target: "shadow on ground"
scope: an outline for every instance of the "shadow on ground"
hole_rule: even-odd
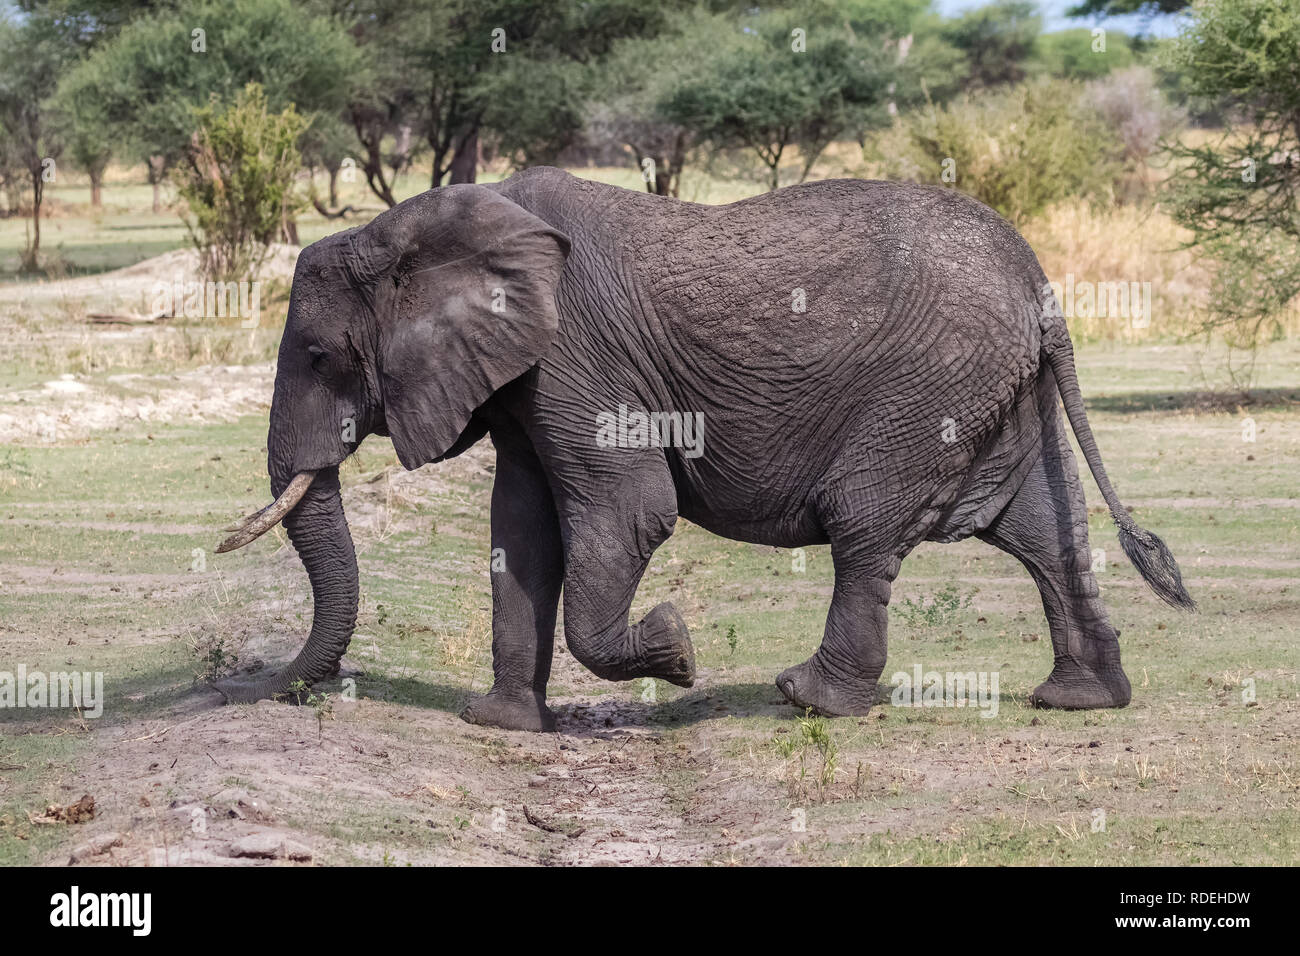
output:
[[[1171,412],[1233,412],[1242,407],[1249,407],[1253,409],[1288,408],[1300,405],[1300,388],[1259,388],[1242,391],[1237,390],[1223,391],[1193,390],[1174,392],[1149,391],[1125,393],[1090,398],[1085,401],[1088,411],[1122,414]]]

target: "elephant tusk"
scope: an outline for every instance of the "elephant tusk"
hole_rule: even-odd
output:
[[[282,520],[284,516],[296,506],[307,490],[316,475],[316,471],[305,471],[297,474],[277,499],[270,505],[258,512],[245,518],[226,529],[236,531],[216,548],[216,553],[225,553],[243,547],[264,534]]]
[[[239,519],[230,525],[226,526],[222,530],[226,532],[236,532],[241,530],[269,510],[272,505],[269,505],[257,511]]]

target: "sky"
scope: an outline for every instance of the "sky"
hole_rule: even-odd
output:
[[[1166,37],[1177,33],[1178,16],[1157,15],[1149,18],[1138,16],[1114,17],[1101,21],[1100,26],[1130,34],[1141,31],[1151,36]],[[1098,24],[1086,19],[1075,19],[1065,16],[1065,11],[1078,4],[1078,0],[1037,0],[1037,5],[1042,16],[1044,33],[1076,27],[1091,27]],[[990,0],[935,0],[935,9],[945,16],[952,16],[987,4]]]

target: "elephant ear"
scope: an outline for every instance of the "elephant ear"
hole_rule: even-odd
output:
[[[442,457],[456,444],[475,410],[499,388],[531,368],[552,345],[559,326],[554,294],[571,244],[565,236],[506,197],[479,185],[452,185],[431,190],[383,213],[353,237],[356,279],[371,289],[378,328],[379,382],[388,430],[402,464],[409,470]]]

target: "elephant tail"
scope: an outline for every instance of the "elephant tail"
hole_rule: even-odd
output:
[[[1112,519],[1117,524],[1119,541],[1124,552],[1156,595],[1171,606],[1186,610],[1196,610],[1196,604],[1184,588],[1179,567],[1167,546],[1157,535],[1138,526],[1121,503],[1109,480],[1087,418],[1075,368],[1072,346],[1062,320],[1052,342],[1044,341],[1043,353],[1053,372],[1069,423],[1090,470],[1109,508]]]

